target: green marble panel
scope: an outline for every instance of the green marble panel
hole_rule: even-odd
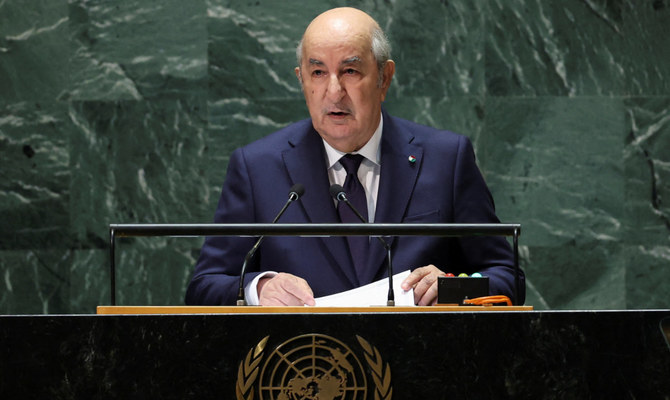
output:
[[[68,133],[71,128],[66,105],[52,102],[45,98],[46,102],[22,102],[11,104],[0,104],[0,157],[2,164],[0,172],[0,213],[2,220],[0,227],[0,250],[54,248],[74,246],[74,241],[68,237],[70,190],[69,184],[70,174],[70,155],[68,143]]]
[[[621,37],[626,43],[625,53],[623,57],[623,62],[628,93],[632,95],[670,95],[670,40],[668,39],[667,28],[670,17],[670,4],[667,0],[661,1],[653,0],[630,2],[626,4],[624,18],[625,24],[624,31]]]
[[[71,103],[71,116],[77,127],[71,138],[72,192],[72,225],[80,240],[85,241],[90,235],[106,241],[109,223],[179,223],[203,221],[211,212],[212,199],[218,195],[210,193],[206,180],[205,166],[198,162],[206,150],[207,134],[203,121],[206,115],[205,103],[162,100],[150,102],[125,101],[112,103],[104,102]]]
[[[526,304],[532,304],[537,310],[548,309],[623,309],[627,307],[626,288],[627,281],[626,252],[618,242],[603,242],[593,239],[568,243],[561,246],[529,246],[522,251],[523,259],[522,267],[527,275],[527,295]]]
[[[488,2],[488,29],[485,48],[485,74],[487,93],[496,96],[531,95],[568,95],[571,90],[564,63],[565,51],[558,43],[557,33],[554,27],[552,4],[541,0],[499,0]]]
[[[193,266],[196,262],[203,239],[199,238],[131,238],[118,241],[116,260],[116,302],[120,305],[182,305],[187,285],[191,277]],[[109,294],[109,281],[101,282],[104,287],[105,293]],[[101,304],[109,304],[109,298],[104,298]],[[105,276],[109,276],[109,272],[105,272]]]
[[[418,123],[458,133],[469,137],[473,142],[477,155],[479,151],[477,143],[484,125],[484,100],[480,97],[469,96],[445,97],[437,99],[429,97],[397,97],[391,93],[384,104],[385,109],[392,115],[414,121]]]
[[[4,314],[36,314],[59,313],[70,310],[69,293],[71,286],[69,279],[69,272],[73,260],[71,251],[64,249],[46,249],[24,250],[0,250],[0,270],[3,276],[0,294],[0,312]]]
[[[521,95],[563,95],[568,96],[593,95],[665,94],[669,91],[670,61],[670,47],[664,31],[670,11],[665,1],[643,1],[635,2],[613,1],[601,2],[572,0],[547,2],[542,0],[492,0],[487,2],[489,23],[485,52],[487,93],[498,96]]]
[[[655,98],[632,98],[625,101],[626,111],[627,135],[625,139],[624,159],[625,173],[625,197],[627,224],[627,239],[630,244],[641,245],[645,244],[662,245],[670,245],[670,204],[666,201],[670,196],[670,97],[659,97]]]
[[[553,23],[547,36],[542,37],[548,53],[552,55],[552,67],[561,78],[567,95],[622,95],[628,92],[624,64],[628,59],[626,46],[628,35],[624,32],[626,28],[625,19],[627,7],[623,1],[590,2],[578,1],[551,1]]]
[[[626,247],[626,258],[627,263],[626,274],[626,308],[659,309],[670,309],[670,289],[668,283],[670,279],[670,246],[666,239],[666,243],[657,245],[652,243],[643,245]]]
[[[445,97],[463,95],[480,95],[484,93],[484,27],[485,21],[482,1],[461,1],[439,2],[424,0],[420,1],[399,1],[389,4],[387,16],[379,21],[381,26],[386,29],[393,46],[392,57],[396,63],[396,75],[391,89],[395,96],[425,96],[439,99]]]
[[[166,99],[153,101],[72,102],[70,114],[77,127],[71,138],[72,158],[72,229],[82,243],[102,250],[93,256],[83,255],[73,265],[72,280],[93,288],[95,293],[104,293],[93,298],[73,292],[71,301],[77,312],[90,312],[96,301],[100,304],[109,304],[109,282],[107,241],[109,236],[108,227],[109,223],[178,223],[209,222],[218,199],[225,166],[213,168],[214,161],[209,156],[209,131],[206,127],[207,109],[205,100],[192,102]],[[170,241],[158,238],[119,240],[117,255],[117,304],[182,305],[185,289],[202,242],[201,238]],[[207,182],[212,170],[218,172],[215,186]],[[87,257],[92,258],[98,262],[91,264]]]
[[[229,155],[235,149],[253,141],[259,139],[292,123],[310,117],[303,99],[269,100],[260,100],[252,102],[242,99],[227,99],[214,102],[209,104],[209,126],[211,133],[210,147],[214,149],[213,153]]]
[[[27,101],[43,102],[47,99],[53,99],[66,88],[68,77],[68,42],[67,38],[68,20],[68,11],[65,1],[35,0],[29,3],[19,0],[8,0],[0,2],[0,102]]]
[[[662,308],[670,307],[670,263],[670,207],[667,200],[670,196],[670,97],[656,97],[654,98],[634,98],[626,100],[628,134],[625,141],[624,159],[625,173],[625,196],[627,259],[627,291],[629,307]]]
[[[521,244],[525,247],[522,253],[529,286],[528,303],[541,308],[621,308],[625,306],[625,252],[620,248],[624,238],[624,186],[622,156],[625,131],[625,110],[622,101],[617,99],[548,97],[533,98],[486,98],[485,125],[479,139],[479,161],[495,199],[499,216],[503,221],[522,223]]]
[[[178,0],[110,0],[97,1],[93,4],[83,0],[74,0],[69,3],[72,56],[71,90],[63,97],[78,100],[101,100],[108,101],[151,98],[180,98],[205,95],[207,81],[207,41],[205,0],[198,0],[185,2]]]
[[[622,240],[623,194],[623,166],[621,160],[624,132],[624,110],[622,101],[617,99],[546,97],[533,99],[486,98],[486,124],[480,139],[480,166],[484,170],[496,201],[498,213],[502,220],[523,223],[524,244],[531,246],[559,246],[576,241],[600,240],[604,243]]]
[[[68,285],[67,297],[68,303],[62,310],[55,310],[61,312],[88,314],[95,312],[97,306],[110,304],[110,253],[108,248],[94,249],[85,249],[75,250],[68,254],[69,258]]]

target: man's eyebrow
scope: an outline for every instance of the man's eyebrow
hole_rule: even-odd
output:
[[[351,57],[342,61],[341,64],[342,65],[355,64],[360,63],[362,62],[361,58],[357,56],[352,56],[354,57]]]
[[[362,59],[358,56],[354,56],[343,60],[340,64],[340,65],[344,65],[357,64],[362,62]],[[310,58],[309,60],[309,64],[315,66],[322,66],[325,64],[321,61],[316,59]]]

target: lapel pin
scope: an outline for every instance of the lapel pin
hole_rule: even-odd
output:
[[[408,161],[411,163],[415,163],[417,159],[416,158],[415,156],[411,155],[408,157]]]

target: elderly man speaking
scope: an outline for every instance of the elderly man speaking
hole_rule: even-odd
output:
[[[390,116],[382,107],[395,71],[395,64],[390,58],[390,44],[379,26],[367,13],[351,8],[336,8],[317,16],[307,27],[297,49],[298,65],[294,70],[303,91],[310,118],[293,124],[235,151],[231,156],[224,185],[214,219],[215,223],[269,223],[282,206],[292,185],[299,183],[305,187],[305,194],[280,217],[284,223],[324,223],[353,222],[346,208],[338,207],[328,190],[332,184],[342,184],[367,221],[378,223],[498,223],[492,197],[476,164],[471,143],[466,137]],[[366,237],[267,237],[249,265],[244,284],[247,301],[255,305],[314,305],[316,297],[342,292],[385,277],[385,250],[381,244]],[[437,277],[449,273],[478,273],[489,277],[489,294],[514,296],[513,254],[506,239],[499,237],[396,237],[388,240],[393,253],[395,271],[413,271],[401,284],[404,289],[414,288],[415,304],[434,305],[437,298]],[[186,295],[186,304],[221,305],[234,304],[244,257],[256,240],[248,237],[207,237]],[[512,299],[518,304],[523,304],[525,289],[522,273],[518,299]]]

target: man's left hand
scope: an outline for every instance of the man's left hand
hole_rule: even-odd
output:
[[[401,288],[404,290],[414,289],[414,301],[416,305],[422,306],[435,305],[437,301],[437,297],[438,277],[446,275],[440,270],[432,264],[430,265],[415,269],[401,284]]]

